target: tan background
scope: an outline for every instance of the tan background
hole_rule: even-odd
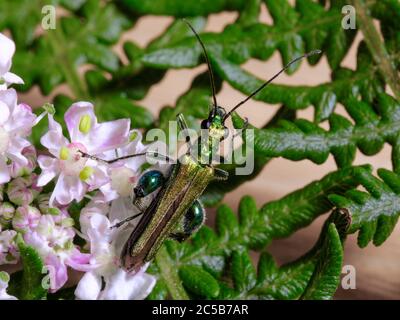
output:
[[[372,245],[362,250],[357,247],[355,235],[350,236],[346,243],[345,254],[345,264],[351,264],[356,268],[357,276],[356,280],[357,290],[339,290],[336,297],[342,299],[400,299],[400,270],[398,264],[398,256],[400,252],[400,224],[396,229],[391,236],[381,247],[377,248]],[[242,195],[249,194],[256,198],[257,204],[261,206],[265,202],[279,198],[292,191],[305,185],[314,180],[322,178],[328,172],[336,169],[332,156],[322,165],[318,166],[307,160],[297,162],[293,162],[283,159],[273,159],[257,178],[243,185],[226,196],[225,201],[235,209]],[[175,105],[176,99],[190,87],[191,81],[195,76],[205,70],[205,65],[192,69],[186,69],[169,71],[164,79],[157,85],[152,88],[142,104],[149,107],[156,116],[163,105]],[[298,257],[308,250],[315,242],[320,230],[320,226],[326,217],[321,217],[310,226],[298,232],[290,238],[273,242],[269,249],[280,263],[288,262]],[[135,27],[124,35],[123,40],[133,40],[138,44],[144,46],[152,39],[161,33],[173,19],[165,17],[146,17],[139,20]],[[304,84],[316,85],[330,80],[330,71],[324,57],[316,67],[310,67],[306,62],[302,63],[300,71],[291,76],[283,75],[275,82],[296,85]],[[251,123],[257,126],[263,125],[274,113],[278,109],[278,105],[269,105],[255,101],[251,101],[240,111],[241,115],[249,117]],[[261,78],[267,79],[280,69],[282,64],[279,54],[276,53],[268,62],[252,60],[246,63],[244,67]],[[378,156],[368,157],[358,154],[356,164],[370,163],[376,168],[383,167],[390,168],[390,148],[386,146]],[[216,15],[211,15],[206,30],[214,32],[220,32],[225,25],[234,21],[237,17],[237,13],[224,13]],[[228,109],[245,96],[232,89],[228,84],[224,84],[223,90],[218,94],[218,101]],[[23,96],[22,100],[35,105],[45,102],[48,98],[40,96],[39,89],[35,88]],[[355,45],[344,61],[342,65],[355,69]],[[306,110],[299,112],[299,116],[309,119],[313,118],[313,111],[311,107]],[[262,21],[272,23],[267,11],[264,7],[261,16]],[[69,91],[65,86],[61,86],[55,93]],[[115,49],[121,53],[120,43]],[[362,39],[359,33],[356,43]],[[340,105],[337,110],[341,110]]]

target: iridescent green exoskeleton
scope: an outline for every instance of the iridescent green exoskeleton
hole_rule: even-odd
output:
[[[265,87],[280,74],[295,62],[303,58],[321,52],[317,50],[304,55],[290,62],[278,73],[228,112],[217,104],[216,93],[212,68],[205,47],[199,36],[190,24],[186,22],[198,40],[202,48],[209,72],[213,101],[213,105],[207,118],[201,122],[201,128],[207,131],[207,140],[201,142],[197,141],[198,150],[196,158],[191,154],[192,143],[187,135],[188,152],[176,164],[172,164],[169,174],[165,176],[159,171],[151,170],[143,173],[134,189],[135,201],[141,212],[119,223],[113,227],[119,227],[128,221],[140,216],[141,218],[126,243],[121,254],[121,264],[127,271],[137,271],[147,262],[152,260],[165,239],[170,238],[180,241],[184,241],[194,232],[200,228],[205,219],[205,212],[199,198],[210,182],[214,180],[224,180],[228,179],[228,173],[213,166],[212,158],[218,151],[220,142],[230,134],[224,123],[233,112]],[[183,131],[187,129],[187,125],[183,115],[179,113],[177,120],[179,127]],[[149,205],[143,208],[139,200],[150,196],[154,197]],[[135,156],[142,156],[147,153],[132,155],[105,162],[111,163]],[[85,153],[84,156],[96,158]]]

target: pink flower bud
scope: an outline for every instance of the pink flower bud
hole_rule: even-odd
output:
[[[8,185],[7,190],[7,194],[11,202],[17,205],[23,206],[24,205],[29,205],[36,198],[39,193],[41,189],[36,186],[37,176],[38,175],[32,174],[30,176],[20,177],[12,180]]]
[[[50,207],[49,204],[50,194],[39,194],[37,198],[38,207],[42,214],[49,214],[55,216],[55,215],[59,215],[61,214],[61,210],[55,207]]]
[[[17,232],[13,230],[6,230],[1,232],[0,233],[0,264],[14,264],[18,262],[19,258],[19,254],[15,240],[17,235]]]
[[[32,229],[36,228],[40,220],[41,216],[40,212],[38,209],[31,206],[27,206],[18,207],[15,213],[14,217],[12,221],[12,225],[14,229],[23,233]]]
[[[14,206],[10,203],[9,202],[5,202],[0,205],[0,225],[3,227],[8,228],[11,223],[11,221],[14,216],[15,210]]]
[[[31,174],[36,167],[37,165],[37,156],[35,148],[32,146],[28,146],[23,149],[22,153],[23,157],[24,155],[28,161],[29,162],[25,165],[21,165],[21,164],[14,161],[13,161],[9,167],[11,177],[15,178],[18,177],[25,176]]]

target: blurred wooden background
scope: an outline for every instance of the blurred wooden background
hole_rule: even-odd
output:
[[[356,269],[356,290],[347,290],[339,289],[335,298],[342,299],[400,299],[400,269],[398,265],[400,250],[400,224],[396,229],[391,236],[381,247],[377,248],[372,245],[362,250],[357,247],[355,235],[350,236],[346,242],[345,253],[345,264],[353,265]],[[241,197],[247,194],[252,195],[260,206],[268,201],[277,199],[292,191],[305,185],[314,180],[322,178],[326,173],[336,169],[332,156],[328,161],[322,165],[318,166],[307,160],[297,162],[293,162],[283,159],[273,159],[258,177],[252,181],[248,182],[226,196],[225,201],[235,209]],[[194,77],[205,70],[205,65],[192,69],[186,69],[169,71],[163,80],[157,85],[152,88],[147,96],[142,102],[143,106],[148,106],[155,116],[164,105],[174,105],[177,98],[190,87],[191,81]],[[290,238],[273,242],[269,249],[279,263],[288,262],[300,256],[314,244],[319,234],[321,226],[326,216],[318,218],[311,226],[299,231]],[[132,40],[143,46],[162,32],[173,19],[166,17],[146,17],[139,20],[135,27],[124,35],[123,40]],[[317,66],[311,67],[304,61],[300,70],[292,76],[283,75],[275,82],[296,85],[304,84],[313,85],[329,81],[330,72],[325,57]],[[252,124],[261,126],[272,116],[279,106],[252,101],[240,110],[241,116],[247,116]],[[280,57],[277,53],[268,61],[264,62],[252,60],[245,64],[244,68],[263,79],[267,79],[280,69],[282,65]],[[374,157],[366,157],[358,152],[356,164],[370,163],[376,168],[384,167],[390,168],[390,148],[386,146],[381,153]],[[237,13],[225,13],[210,16],[206,31],[217,32],[222,30],[225,25],[234,21],[237,17]],[[224,84],[223,89],[218,95],[218,100],[228,109],[245,96],[232,89],[228,84]],[[48,99],[40,95],[39,90],[35,88],[28,93],[23,95],[22,100],[32,104],[39,104],[44,102]],[[355,68],[356,44],[342,64],[347,67]],[[309,119],[313,118],[313,111],[311,107],[306,110],[299,112],[299,116]],[[267,11],[264,7],[260,18],[267,23],[272,22]],[[61,86],[52,94],[69,91],[65,86]],[[120,43],[114,49],[122,54]],[[356,43],[362,39],[359,33]],[[342,110],[339,105],[337,110]],[[213,216],[213,211],[208,213]]]

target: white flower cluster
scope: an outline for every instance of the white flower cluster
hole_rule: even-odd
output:
[[[128,199],[146,157],[137,157],[111,165],[84,156],[82,152],[104,159],[113,159],[117,156],[142,152],[147,149],[142,145],[140,132],[130,129],[130,119],[124,119],[99,123],[94,112],[94,106],[87,102],[79,102],[72,105],[65,114],[64,120],[69,136],[64,136],[61,124],[54,119],[52,112],[45,112],[37,117],[27,104],[19,103],[16,91],[9,85],[23,83],[22,79],[10,72],[15,46],[12,40],[0,33],[0,265],[17,263],[20,259],[17,241],[17,236],[37,251],[49,272],[51,293],[61,289],[68,281],[68,268],[84,272],[75,292],[77,299],[144,299],[151,291],[157,279],[145,272],[145,267],[136,274],[129,274],[119,267],[119,257],[123,242],[135,226],[129,223],[122,229],[111,229],[111,225],[131,216],[135,210]],[[32,128],[47,114],[49,124],[48,130],[41,139],[41,143],[46,150],[45,155],[39,155],[29,140]],[[80,213],[80,231],[75,228],[75,222],[67,210],[73,202],[80,203],[87,198],[92,199]],[[6,290],[9,279],[8,273],[0,272],[0,299],[11,299]],[[78,246],[74,241],[77,235],[86,240],[85,246]],[[51,192],[44,192],[45,186],[53,183],[54,187]]]

